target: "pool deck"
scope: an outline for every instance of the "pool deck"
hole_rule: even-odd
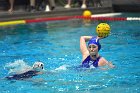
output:
[[[107,7],[89,7],[86,9],[82,9],[79,7],[75,7],[68,9],[63,8],[65,7],[59,6],[58,6],[52,11],[47,12],[43,11],[28,12],[24,10],[22,9],[24,8],[16,8],[19,10],[13,10],[15,11],[11,14],[6,10],[0,10],[0,22],[4,22],[16,20],[32,19],[41,18],[45,18],[65,16],[69,16],[82,15],[83,11],[88,10],[90,10],[94,16],[94,14],[97,14],[109,13],[124,12],[139,12],[140,10],[140,4],[138,5],[136,6],[138,7],[134,7],[134,4],[133,6],[131,5],[125,5],[127,6],[121,5],[110,5]]]
[[[102,13],[100,14],[105,13],[111,13],[113,12],[113,8],[111,7],[99,7],[97,8],[93,7],[89,7],[86,9],[82,9],[79,7],[68,9],[63,8],[65,7],[58,7],[56,8],[52,11],[47,12],[43,11],[28,12],[24,10],[16,10],[11,14],[7,11],[0,11],[0,22],[9,21],[17,20],[30,19],[41,18],[56,17],[65,16],[69,16],[82,15],[83,11],[88,10],[90,10],[93,14],[97,14]]]

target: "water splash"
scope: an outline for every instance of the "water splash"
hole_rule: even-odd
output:
[[[68,65],[63,65],[59,67],[54,70],[57,71],[68,70],[66,69],[71,66]]]
[[[16,60],[16,61],[8,63],[4,66],[4,69],[8,70],[8,73],[11,74],[16,74],[23,73],[33,68],[27,64],[27,63],[22,60]]]

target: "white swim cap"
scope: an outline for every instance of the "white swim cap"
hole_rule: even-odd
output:
[[[43,70],[44,68],[44,64],[41,62],[35,62],[33,65],[33,69],[38,70]]]

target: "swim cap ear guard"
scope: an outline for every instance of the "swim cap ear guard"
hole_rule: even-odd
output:
[[[35,62],[33,65],[33,69],[35,70],[39,70],[39,71],[44,69],[44,64],[41,62]]]
[[[99,43],[99,39],[97,37],[93,37],[89,40],[88,45],[89,47],[90,44],[94,44],[98,46],[98,52],[101,48],[101,44]]]

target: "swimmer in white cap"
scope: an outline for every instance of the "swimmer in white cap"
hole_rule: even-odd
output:
[[[45,65],[41,62],[35,62],[32,67],[33,68],[23,73],[11,75],[6,77],[4,77],[8,80],[22,80],[32,78],[34,76],[36,76],[40,74],[43,74],[44,66]]]

